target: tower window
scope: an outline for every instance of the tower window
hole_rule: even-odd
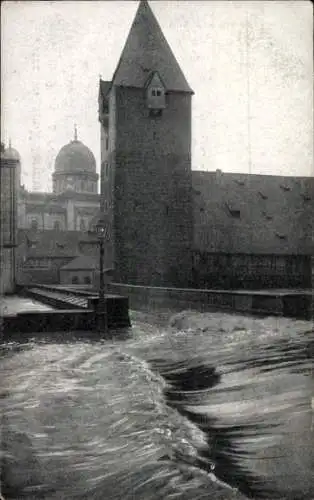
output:
[[[153,109],[160,110],[165,108],[165,96],[164,89],[154,87],[156,88],[150,88],[148,92],[147,100],[148,108]]]
[[[151,110],[161,110],[166,108],[165,88],[161,78],[157,71],[149,79],[147,83],[146,92],[147,107]]]
[[[160,97],[162,95],[162,91],[159,89],[152,89],[151,94],[152,96],[156,97],[156,96]]]
[[[109,112],[109,103],[107,99],[103,101],[103,112],[104,114],[108,114]]]
[[[108,150],[109,146],[109,139],[110,138],[106,137],[106,150]]]

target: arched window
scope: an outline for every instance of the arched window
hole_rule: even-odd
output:
[[[61,228],[60,223],[59,221],[55,221],[53,226],[54,230],[59,231]]]
[[[73,276],[72,279],[72,284],[78,284],[79,282],[78,276]]]
[[[37,219],[32,219],[31,224],[31,229],[36,230],[34,231],[38,230],[38,223]]]

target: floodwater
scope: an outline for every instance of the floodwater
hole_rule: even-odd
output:
[[[249,498],[314,499],[313,464],[313,359],[314,333],[310,322],[279,318],[255,318],[217,313],[200,314],[188,311],[178,314],[169,312],[162,314],[132,312],[132,329],[120,332],[111,340],[72,340],[53,342],[47,339],[2,345],[1,372],[2,429],[2,493],[5,499],[22,499],[165,500],[232,499]]]

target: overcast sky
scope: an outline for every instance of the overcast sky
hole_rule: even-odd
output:
[[[193,100],[193,169],[208,170],[220,169],[226,172],[247,172],[289,175],[313,175],[313,93],[312,6],[310,1],[166,1],[158,0],[149,2],[175,55],[195,93]],[[100,148],[100,134],[97,114],[99,74],[104,79],[111,79],[139,3],[135,1],[109,1],[15,2],[2,2],[1,24],[2,94],[2,138],[7,144],[9,137],[22,156],[23,181],[29,189],[50,190],[54,160],[60,148],[73,138],[74,122],[78,125],[79,138],[94,152],[99,170]]]

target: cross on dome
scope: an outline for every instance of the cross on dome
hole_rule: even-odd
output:
[[[78,139],[77,126],[78,125],[74,124],[74,141],[78,141]]]

